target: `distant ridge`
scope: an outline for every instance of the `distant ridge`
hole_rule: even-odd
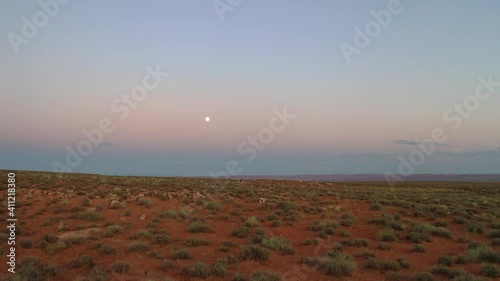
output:
[[[330,182],[369,181],[386,181],[384,174],[332,174],[330,175],[291,175],[275,176],[257,175],[235,176],[230,178],[237,179],[241,178],[246,179],[264,179],[287,180],[321,181]],[[426,181],[431,182],[435,181],[452,182],[500,182],[500,174],[418,174],[405,177],[405,181]]]

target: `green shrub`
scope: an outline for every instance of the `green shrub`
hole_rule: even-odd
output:
[[[145,238],[149,238],[153,236],[153,235],[150,230],[142,229],[144,230],[140,230],[134,233],[130,236],[130,239],[133,240],[140,238],[140,237]]]
[[[410,232],[405,235],[405,238],[411,242],[416,244],[424,242],[424,241],[431,242],[431,239],[429,235],[424,233],[414,232]]]
[[[499,278],[500,276],[500,269],[498,266],[491,264],[486,264],[481,266],[481,272],[484,276],[492,278]]]
[[[280,227],[281,226],[281,222],[278,220],[274,220],[276,221],[272,221],[271,226],[274,227]]]
[[[221,206],[221,203],[216,201],[212,201],[206,204],[208,205],[205,207],[209,210],[214,211],[219,211]]]
[[[25,257],[20,260],[19,264],[21,268],[26,267],[37,267],[39,265],[39,261],[38,258],[34,257]]]
[[[391,270],[395,271],[399,269],[399,263],[391,260],[385,260],[381,261],[381,269],[385,271],[386,270]]]
[[[389,227],[395,230],[402,230],[404,229],[403,225],[399,221],[399,217],[398,217],[391,215],[384,214],[382,216],[374,218],[368,222],[375,225]]]
[[[355,256],[363,258],[367,259],[376,257],[375,256],[373,253],[367,251],[365,251]]]
[[[484,231],[484,227],[481,225],[474,223],[469,223],[466,228],[467,232],[472,233],[483,233]]]
[[[134,242],[136,243],[132,243],[127,246],[127,252],[144,252],[149,250],[150,248],[148,243],[144,242]]]
[[[414,244],[411,249],[411,252],[416,252],[421,253],[426,252],[426,248],[422,245],[418,244]]]
[[[226,275],[227,267],[227,261],[223,259],[217,259],[217,261],[212,265],[211,269],[211,273],[216,276],[223,277]]]
[[[294,249],[291,246],[289,241],[282,237],[270,237],[268,238],[264,238],[261,243],[265,247],[274,251],[278,251],[285,255],[291,254],[295,253]]]
[[[356,270],[357,266],[353,257],[345,254],[340,253],[335,251],[336,252],[331,253],[326,257],[320,259],[319,263],[319,267],[325,271],[327,275],[331,275],[337,277],[347,277],[351,276],[354,271]]]
[[[84,212],[79,214],[78,217],[80,220],[93,221],[97,221],[101,219],[102,217],[102,215],[98,213],[93,211],[88,211],[90,212]]]
[[[393,270],[395,271],[399,269],[399,265],[397,262],[389,260],[379,260],[372,258],[365,263],[364,267],[368,269],[379,270],[384,271]]]
[[[174,251],[172,254],[172,258],[175,260],[185,260],[192,259],[193,257],[193,256],[189,251],[184,249],[179,249],[181,250]]]
[[[340,224],[344,226],[351,226],[355,221],[355,220],[354,216],[350,213],[345,213],[341,215],[341,219]]]
[[[274,273],[263,271],[257,271],[253,273],[251,278],[250,281],[280,281],[282,280],[280,275],[276,273]]]
[[[363,266],[365,269],[378,270],[379,268],[379,262],[378,260],[374,258],[370,258]]]
[[[481,245],[474,248],[470,249],[469,249],[467,254],[470,261],[475,262],[487,262],[496,263],[500,262],[500,253],[493,251],[489,246],[485,245]]]
[[[71,260],[68,264],[68,268],[77,268],[83,266],[93,267],[95,265],[95,261],[93,257],[88,255],[81,255],[83,256],[79,256],[77,259]]]
[[[333,221],[323,220],[325,221],[314,221],[308,228],[308,230],[317,232],[321,231],[325,231],[327,229],[333,229],[338,227],[340,223]]]
[[[454,277],[457,273],[450,268],[450,267],[438,264],[439,265],[435,265],[431,268],[430,272],[434,274],[441,274],[445,275],[449,277]]]
[[[245,223],[245,226],[250,227],[255,227],[260,225],[260,223],[256,216],[252,216],[248,218]]]
[[[164,255],[160,252],[155,250],[154,251],[150,251],[148,254],[149,257],[157,259],[164,259]]]
[[[107,232],[111,233],[112,234],[119,234],[123,232],[124,228],[122,226],[115,224],[111,225],[110,224],[107,228]]]
[[[163,218],[176,219],[180,216],[179,215],[176,210],[168,210],[166,211],[161,211],[157,213],[157,217]]]
[[[190,216],[191,212],[187,209],[184,208],[178,212],[179,217],[183,218],[181,219],[186,219]]]
[[[454,263],[457,264],[465,264],[469,263],[469,258],[467,256],[461,255],[456,257],[455,258]]]
[[[155,234],[153,237],[153,244],[165,245],[169,244],[171,240],[169,236],[166,234]]]
[[[413,275],[413,279],[416,281],[434,281],[436,280],[432,274],[428,272],[418,272],[420,273],[416,273]]]
[[[112,272],[121,273],[126,273],[130,270],[131,266],[129,262],[125,261],[117,261],[112,264],[111,263],[110,269]]]
[[[245,226],[242,226],[238,229],[236,229],[232,230],[231,235],[240,238],[245,238],[247,237],[249,232],[249,228]]]
[[[407,269],[411,267],[411,263],[407,258],[403,257],[398,257],[397,260],[398,264],[403,268]]]
[[[452,238],[452,234],[447,228],[441,227],[433,227],[431,231],[431,233],[433,236],[449,238]]]
[[[454,217],[452,222],[456,224],[465,224],[467,222],[465,218],[461,217],[458,217],[456,216]]]
[[[273,214],[269,214],[264,217],[266,219],[264,220],[271,221],[278,220],[278,216],[276,214],[272,213]]]
[[[449,266],[451,266],[453,263],[453,258],[451,256],[443,255],[438,257],[437,260],[438,265]]]
[[[341,241],[341,243],[343,246],[358,247],[367,247],[368,245],[368,240],[366,239],[348,239],[350,240],[345,240]]]
[[[409,230],[410,233],[413,232],[428,234],[432,234],[434,236],[449,238],[453,237],[452,236],[451,232],[446,228],[442,227],[438,227],[430,225],[431,224],[417,222],[413,222]]]
[[[471,249],[475,249],[487,246],[486,244],[480,241],[473,241],[468,244],[468,248],[469,250]]]
[[[44,240],[49,243],[55,243],[60,240],[59,239],[57,236],[50,234],[45,234],[43,237]]]
[[[210,244],[211,243],[207,240],[202,238],[196,237],[192,237],[187,239],[185,245],[189,247],[204,246],[206,246]]]
[[[212,233],[214,232],[212,228],[208,225],[204,223],[201,221],[196,220],[196,221],[191,222],[188,227],[188,231],[192,233]]]
[[[307,245],[318,245],[318,243],[319,243],[317,239],[313,238],[306,238],[305,240],[304,238],[303,245],[309,246]]]
[[[202,278],[200,279],[205,279],[210,276],[211,272],[211,270],[209,266],[201,262],[196,262],[194,265],[188,268],[187,267],[183,269],[183,272],[187,275],[191,277]]]
[[[160,264],[160,266],[159,266],[161,270],[166,271],[164,270],[172,269],[174,267],[174,263],[172,261],[168,260],[163,260]]]
[[[150,208],[152,205],[152,203],[150,199],[146,198],[141,198],[137,200],[138,205],[148,207],[146,208]]]
[[[243,260],[249,260],[264,261],[268,259],[270,254],[269,250],[258,245],[252,245],[245,245],[240,251],[240,258]]]
[[[232,281],[249,281],[249,279],[245,276],[239,273],[237,273],[229,280]]]
[[[410,231],[414,232],[427,233],[431,233],[431,232],[434,227],[431,225],[426,223],[414,222],[413,222],[411,226]]]
[[[351,237],[351,233],[348,231],[344,230],[340,230],[340,233],[342,237]]]
[[[489,232],[487,236],[489,238],[500,238],[500,230],[493,230]]]
[[[378,245],[378,249],[383,250],[392,250],[393,248],[393,246],[391,244],[385,243],[380,242]]]
[[[293,202],[287,201],[281,201],[276,204],[276,208],[277,208],[284,211],[289,211],[297,209],[297,205]]]
[[[453,281],[485,281],[483,278],[477,277],[468,273],[468,272],[463,271],[465,272],[457,272],[452,280]]]
[[[32,248],[33,244],[32,240],[28,239],[22,238],[20,241],[21,248]]]
[[[395,241],[397,237],[396,236],[395,232],[391,229],[386,229],[377,233],[377,238],[382,241]]]
[[[15,275],[9,278],[2,279],[8,281],[12,280],[17,281],[17,280],[24,281],[24,280],[29,281],[33,280],[34,281],[40,281],[45,280],[43,273],[39,268],[38,259],[34,257],[27,257],[21,259],[19,263],[19,268],[16,268]],[[14,279],[16,277],[19,279]]]
[[[51,265],[44,266],[42,270],[44,276],[49,277],[53,277],[59,274],[60,271],[56,264],[49,264]]]
[[[439,227],[446,227],[448,226],[447,222],[443,221],[436,221],[434,224],[434,226]]]
[[[117,252],[117,250],[114,246],[110,245],[98,244],[96,248],[97,248],[99,252],[103,255],[109,255]]]

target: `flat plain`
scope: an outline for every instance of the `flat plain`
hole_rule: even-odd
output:
[[[500,277],[500,183],[434,182],[405,182],[392,187],[383,182],[323,182],[288,180],[243,180],[165,177],[127,177],[18,171],[16,179],[17,190],[16,274],[7,273],[8,229],[3,228],[0,233],[2,264],[0,275],[4,280],[202,280],[250,280],[254,281],[301,280],[493,280]],[[7,216],[7,192],[2,192],[0,215]]]

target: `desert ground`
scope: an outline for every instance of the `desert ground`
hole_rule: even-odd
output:
[[[500,183],[408,182],[391,187],[384,182],[329,182],[266,180],[242,180],[164,177],[127,177],[18,171],[16,175],[16,274],[9,273],[7,264],[9,229],[2,227],[1,242],[2,267],[0,277],[4,280],[202,280],[300,281],[305,280],[492,280],[500,278]],[[5,218],[8,214],[6,183],[0,212]],[[0,171],[6,180],[8,171]]]

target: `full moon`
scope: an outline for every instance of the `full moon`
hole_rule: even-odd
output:
[[[206,116],[208,117],[205,117],[205,121],[208,122],[210,121],[210,117]]]

